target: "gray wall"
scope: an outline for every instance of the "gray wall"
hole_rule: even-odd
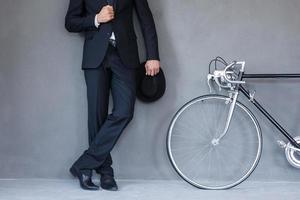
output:
[[[162,66],[165,72],[168,85],[165,96],[154,104],[143,104],[137,100],[135,117],[121,137],[113,151],[114,167],[118,178],[155,179],[173,179],[177,178],[168,161],[165,146],[166,131],[172,116],[183,103],[196,96],[207,93],[206,78],[208,61],[216,55],[221,55],[229,59],[247,61],[247,71],[254,73],[274,72],[299,73],[300,55],[300,0],[294,0],[184,0],[149,0],[157,26]],[[87,146],[87,132],[86,89],[83,73],[80,68],[82,53],[83,39],[81,35],[68,33],[64,28],[64,17],[67,7],[68,1],[55,0],[49,1],[44,0],[8,1],[1,0],[0,15],[0,95],[0,178],[25,178],[29,177],[44,178],[69,178],[68,167]],[[260,81],[256,83],[249,83],[249,87],[257,90],[258,97],[274,115],[295,135],[300,134],[300,105],[299,101],[300,91],[300,81]],[[277,138],[281,138],[273,126],[258,115],[264,135],[264,147],[263,156],[258,168],[251,178],[253,180],[299,180],[300,172],[287,164],[282,150],[278,148],[275,142]],[[144,57],[143,44],[139,38],[141,61]]]

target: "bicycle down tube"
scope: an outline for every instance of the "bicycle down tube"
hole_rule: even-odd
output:
[[[252,97],[251,96],[249,92],[241,85],[240,84],[239,89],[254,105],[275,127],[290,141],[292,145],[294,145],[296,148],[300,149],[300,144],[298,144],[290,134],[273,118],[271,114],[266,111],[263,106]],[[300,78],[300,74],[243,74],[241,79],[246,78]]]

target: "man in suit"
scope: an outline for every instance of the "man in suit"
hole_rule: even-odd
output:
[[[138,49],[133,24],[133,10],[137,10],[136,11],[143,35],[146,49],[146,57],[147,61],[145,65],[147,75],[154,76],[159,72],[160,67],[157,35],[154,21],[147,0],[70,0],[69,6],[65,19],[65,27],[70,32],[84,32],[85,36],[85,40],[83,49],[82,70],[84,70],[84,74],[87,87],[88,115],[89,148],[76,160],[70,169],[70,172],[79,179],[80,185],[83,189],[94,190],[100,188],[92,182],[92,169],[101,175],[101,188],[109,190],[116,190],[118,189],[114,176],[112,166],[112,159],[110,153],[122,132],[128,124],[133,118],[136,91],[135,81],[136,69],[139,65]],[[109,91],[111,90],[113,101],[113,107],[112,112],[108,115]]]

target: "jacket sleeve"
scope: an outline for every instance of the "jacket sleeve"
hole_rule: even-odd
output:
[[[147,60],[159,60],[158,41],[155,24],[153,17],[153,16],[149,7],[147,0],[134,0],[134,4],[135,8],[138,18],[144,38],[146,49],[146,54]]]
[[[86,15],[85,12],[84,4],[84,0],[70,0],[69,5],[66,16],[65,17],[65,28],[70,32],[79,32],[91,30],[97,30],[97,28],[94,23],[94,20],[96,15],[94,14]]]

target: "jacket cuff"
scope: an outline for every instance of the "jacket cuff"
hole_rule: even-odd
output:
[[[85,17],[85,19],[84,23],[87,29],[93,30],[97,30],[97,27],[95,25],[95,16],[97,15],[91,14],[93,15],[89,15]]]
[[[147,57],[146,55],[147,60],[160,60],[159,54],[157,49],[157,52],[154,52],[150,54],[151,53],[147,53]]]

